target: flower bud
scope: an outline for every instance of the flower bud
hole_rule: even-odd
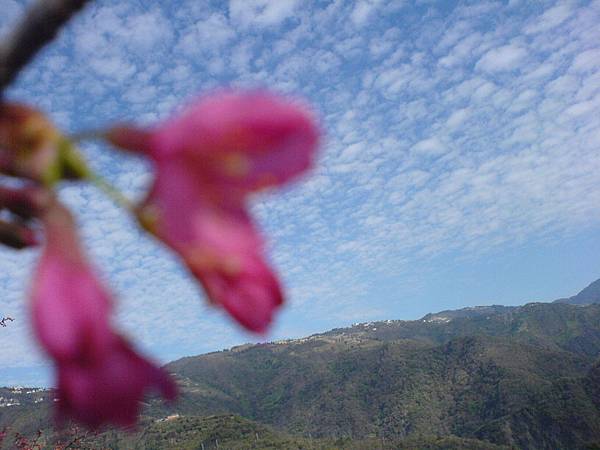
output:
[[[51,200],[51,193],[45,189],[31,185],[18,189],[7,188],[0,185],[0,210],[5,209],[18,216],[22,219],[28,220],[34,217],[38,217],[48,205]]]
[[[19,223],[9,222],[0,219],[0,243],[7,246],[18,250],[38,245],[39,244],[34,231],[23,224]]]
[[[39,111],[21,104],[6,103],[0,105],[0,172],[8,175],[26,178],[51,186],[60,180],[66,178],[83,178],[88,172],[82,159],[77,152],[73,144],[57,130],[53,124]]]

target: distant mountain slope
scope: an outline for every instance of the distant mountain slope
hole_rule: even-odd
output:
[[[369,322],[298,339],[235,347],[229,350],[180,359],[165,366],[179,379],[182,393],[179,403],[169,407],[151,398],[145,409],[141,433],[133,440],[118,434],[102,434],[103,444],[112,448],[170,448],[176,440],[180,448],[196,448],[214,438],[212,425],[219,423],[227,430],[228,448],[249,448],[253,434],[265,435],[265,442],[251,448],[433,448],[524,448],[529,449],[600,448],[600,309],[597,280],[574,297],[550,303],[532,303],[516,307],[486,306],[429,314],[418,320]],[[36,430],[49,400],[35,401],[33,392],[29,400],[0,409],[0,425],[9,424],[19,429]],[[169,415],[179,415],[175,420],[163,421]]]
[[[579,448],[592,442],[600,442],[600,397],[597,359],[600,355],[600,305],[576,306],[558,303],[535,303],[513,308],[500,308],[481,314],[445,316],[447,320],[433,320],[437,315],[430,315],[418,321],[387,321],[362,324],[301,339],[233,348],[229,351],[182,359],[169,364],[167,368],[179,376],[183,387],[182,399],[175,409],[182,414],[198,415],[231,412],[296,433],[310,433],[316,436],[381,436],[396,440],[425,436],[451,435],[524,448]]]
[[[572,304],[575,305],[584,305],[596,303],[600,303],[600,278],[592,283],[576,295],[569,298],[556,300],[555,302]]]

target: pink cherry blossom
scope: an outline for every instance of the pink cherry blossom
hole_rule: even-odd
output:
[[[150,130],[142,130],[131,127],[116,127],[108,133],[108,139],[117,146],[148,155],[155,162],[156,178],[150,193],[137,211],[142,224],[182,256],[193,275],[200,281],[211,301],[222,306],[247,329],[263,332],[270,322],[273,312],[284,301],[278,280],[264,258],[263,243],[247,212],[245,201],[249,193],[268,187],[280,185],[300,175],[312,165],[319,140],[319,133],[313,117],[302,107],[280,97],[263,92],[238,93],[224,92],[200,99],[181,114]]]
[[[64,207],[55,201],[45,212],[42,218],[44,227],[46,242],[33,283],[32,301],[34,328],[46,351],[58,362],[88,359],[93,362],[105,358],[113,338],[109,322],[111,303],[110,297],[92,272],[80,249],[72,216]]]
[[[123,338],[115,335],[110,350],[105,358],[94,364],[88,365],[79,361],[58,363],[58,405],[59,419],[74,418],[92,428],[96,428],[107,423],[125,427],[134,425],[139,414],[141,398],[149,387],[156,388],[166,399],[173,400],[176,395],[175,386],[165,371],[149,362],[136,353]]]
[[[175,397],[175,387],[168,374],[136,354],[127,342],[113,330],[110,324],[111,298],[96,277],[86,261],[80,248],[73,219],[67,209],[54,200],[40,216],[44,226],[46,242],[34,280],[32,296],[32,312],[35,331],[44,349],[54,360],[57,367],[59,419],[72,418],[94,428],[106,423],[124,426],[135,424],[141,398],[148,388],[156,388],[168,399]]]

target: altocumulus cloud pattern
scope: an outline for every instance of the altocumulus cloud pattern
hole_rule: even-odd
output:
[[[98,1],[85,10],[31,65],[7,95],[42,106],[59,126],[74,132],[121,118],[150,124],[162,119],[199,92],[225,85],[269,88],[305,97],[319,109],[326,132],[325,148],[316,174],[279,196],[258,196],[253,207],[273,244],[272,260],[283,276],[291,301],[273,336],[296,336],[357,320],[417,314],[398,298],[419,291],[420,274],[462,260],[475,260],[533,243],[554,243],[600,230],[600,27],[600,1],[471,1],[298,1],[232,0],[228,2],[178,1],[176,9],[168,1]],[[65,201],[79,211],[83,237],[118,297],[119,326],[165,359],[222,348],[247,339],[221,314],[205,307],[184,269],[154,242],[124,224],[130,221],[99,193],[88,187],[68,186],[62,192]],[[4,353],[0,384],[22,381],[25,368],[34,382],[44,382],[42,373],[28,370],[43,363],[28,334],[25,304],[28,276],[34,256],[2,251],[0,261],[1,306],[16,319],[1,334],[11,344]],[[139,196],[150,181],[149,168],[135,158],[118,155],[98,144],[85,147],[90,163],[131,196]],[[1,0],[0,33],[6,33],[27,2]],[[376,299],[369,293],[386,282],[397,288],[394,294],[382,292]]]

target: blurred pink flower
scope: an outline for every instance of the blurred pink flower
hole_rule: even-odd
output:
[[[107,136],[114,145],[149,156],[155,164],[156,176],[152,189],[138,211],[139,220],[150,231],[181,255],[192,273],[201,283],[211,301],[222,306],[245,327],[262,333],[270,323],[273,312],[284,301],[278,280],[266,262],[263,253],[263,243],[246,210],[245,199],[250,192],[280,185],[300,175],[312,165],[319,140],[319,132],[313,117],[307,110],[280,97],[263,92],[238,93],[224,92],[200,99],[180,115],[148,131],[126,126],[113,128]]]
[[[140,402],[147,388],[152,387],[158,390],[163,397],[173,401],[176,395],[175,385],[164,370],[154,365],[136,353],[122,337],[114,335],[110,350],[105,358],[92,365],[83,364],[79,361],[58,363],[58,410],[60,419],[74,418],[92,428],[97,428],[105,423],[126,427],[134,425],[137,420],[140,408]]]
[[[32,301],[34,328],[46,351],[56,362],[89,360],[90,364],[105,358],[113,339],[109,321],[111,306],[110,297],[95,276],[84,257],[79,245],[76,228],[72,217],[67,209],[54,200],[42,214],[46,242],[33,283]]]
[[[56,363],[59,381],[58,392],[59,419],[72,418],[94,428],[106,423],[127,426],[135,423],[141,399],[146,388],[157,388],[168,400],[175,397],[175,387],[167,373],[136,354],[122,337],[115,333],[110,324],[111,299],[91,270],[80,248],[73,219],[69,211],[54,199],[41,215],[46,237],[46,243],[34,280],[32,296],[32,309],[34,328],[43,347]]]

